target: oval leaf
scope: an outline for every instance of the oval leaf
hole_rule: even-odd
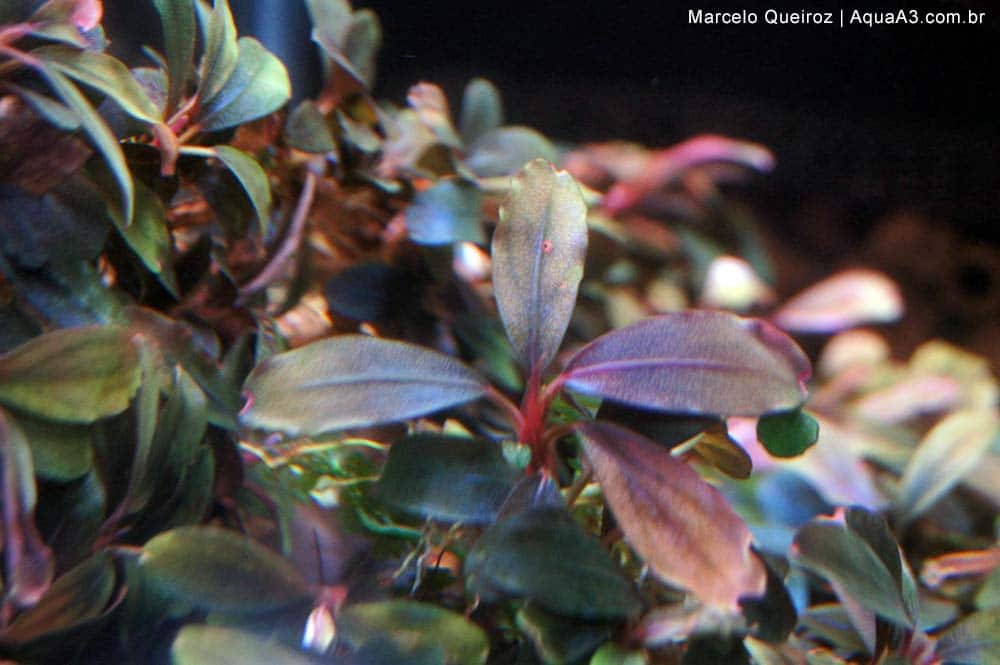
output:
[[[125,410],[139,385],[140,376],[139,353],[128,329],[112,326],[93,326],[57,330],[42,335],[0,356],[0,402],[49,419],[67,422],[88,423]]]
[[[460,115],[460,132],[465,142],[469,144],[484,134],[501,126],[503,122],[503,111],[500,93],[490,81],[482,78],[475,78],[468,83],[464,90]]]
[[[302,653],[244,631],[221,626],[207,625],[188,625],[180,630],[171,648],[171,664],[176,665],[291,665],[315,665],[315,661]]]
[[[242,424],[249,427],[283,431],[292,434],[316,434],[327,431],[401,420],[422,415],[474,400],[483,395],[487,387],[478,375],[458,361],[442,354],[409,344],[357,335],[346,335],[323,340],[272,357],[259,364],[244,385],[250,401],[241,415]]]
[[[158,535],[145,545],[139,560],[142,571],[157,587],[177,599],[211,611],[235,613],[263,612],[291,605],[309,598],[309,590],[296,568],[282,557],[247,537],[234,531],[213,527],[192,526],[178,528]]]
[[[788,336],[765,322],[714,311],[687,311],[648,319],[601,336],[582,349],[569,361],[560,378],[569,389],[627,403],[635,406],[674,412],[726,415],[754,415],[797,407],[806,397],[805,381],[811,374],[809,361],[801,350]]]
[[[763,415],[757,422],[757,437],[769,453],[777,457],[792,457],[802,454],[817,441],[819,434],[819,426],[816,420],[799,409]]]
[[[186,90],[186,84],[193,70],[193,59],[195,47],[195,15],[193,3],[188,0],[153,0],[153,4],[160,16],[164,37],[164,49],[169,77],[169,88],[166,106],[167,112],[173,112]]]
[[[628,542],[657,576],[666,581],[689,590],[704,603],[728,610],[738,611],[740,597],[759,596],[765,592],[766,570],[750,549],[752,537],[747,526],[733,511],[721,494],[686,464],[673,457],[659,446],[628,430],[612,424],[593,422],[579,426],[585,452],[591,463],[604,495]]]
[[[898,504],[906,520],[912,519],[928,509],[968,473],[974,469],[983,455],[1000,436],[1000,420],[994,410],[971,409],[953,413],[943,419],[930,430],[917,448],[903,474]]]
[[[198,94],[203,102],[213,99],[223,87],[236,67],[239,51],[236,28],[227,0],[215,0],[212,10],[202,24],[204,49],[199,69],[199,85]],[[199,19],[203,19],[205,13],[199,13]]]
[[[352,605],[344,609],[337,618],[338,635],[354,648],[360,648],[371,642],[388,639],[404,652],[421,651],[427,648],[439,648],[444,656],[444,662],[450,665],[483,665],[486,661],[490,645],[483,630],[460,615],[430,604],[406,600],[393,600]]]
[[[828,579],[835,587],[841,590],[863,606],[889,620],[905,626],[913,626],[913,619],[909,613],[901,582],[890,570],[885,561],[865,539],[862,535],[844,524],[830,519],[819,519],[808,524],[796,534],[792,553],[801,565]]]
[[[234,70],[216,95],[202,101],[200,123],[205,131],[215,131],[239,125],[264,116],[277,110],[290,98],[291,87],[287,71],[281,61],[261,45],[255,38],[243,37],[238,40],[238,59]]]
[[[325,116],[316,103],[310,100],[304,100],[296,106],[289,115],[284,130],[284,136],[287,143],[295,149],[311,153],[327,153],[336,150],[336,144],[335,139]]]
[[[552,359],[560,346],[574,308],[587,246],[586,208],[577,183],[568,173],[556,170],[542,159],[527,164],[512,184],[511,193],[500,209],[500,221],[492,238],[493,284],[500,315],[512,344],[523,365],[533,372],[542,372]]]
[[[896,321],[903,314],[903,303],[901,294],[893,281],[882,273],[866,269],[852,269],[834,275],[814,285],[791,299],[774,314],[774,322],[784,329],[799,332],[833,332],[865,323]]]
[[[451,244],[464,241],[483,243],[484,237],[481,221],[481,195],[477,186],[469,181],[457,179],[443,179],[432,187],[417,194],[413,202],[406,212],[406,221],[409,237],[418,244],[431,245]]]
[[[270,185],[267,176],[261,166],[253,157],[238,149],[224,145],[219,145],[212,150],[213,156],[217,157],[234,175],[246,193],[252,205],[257,216],[262,235],[266,235],[270,216],[272,199]]]
[[[51,45],[35,49],[32,53],[57,70],[99,91],[117,103],[124,110],[135,118],[150,123],[160,122],[160,111],[123,63],[115,58],[104,53],[82,50],[60,45]]]
[[[408,437],[392,446],[381,476],[373,489],[375,497],[395,510],[418,518],[470,524],[484,524],[492,521],[505,498],[513,487],[516,470],[505,461],[499,444],[485,440],[424,433]]]
[[[629,583],[600,543],[585,532],[564,509],[560,508],[538,508],[514,514],[498,522],[481,537],[467,557],[465,567],[468,589],[489,601],[508,596],[527,599],[557,614],[591,620],[618,620],[634,615],[641,606]]]
[[[509,176],[515,173],[527,162],[539,159],[552,162],[557,160],[558,154],[552,143],[546,138],[535,130],[520,126],[504,126],[488,131],[477,138],[468,148],[468,155],[464,163],[479,177]]]

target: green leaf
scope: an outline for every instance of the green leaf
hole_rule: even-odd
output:
[[[874,549],[863,537],[846,525],[828,519],[812,521],[800,530],[795,537],[793,552],[798,563],[829,580],[866,608],[889,620],[904,626],[912,626],[915,618],[911,616],[904,598],[901,583]]]
[[[575,305],[578,286],[582,277],[587,244],[586,208],[576,182],[567,172],[555,170],[548,162],[538,160],[527,164],[512,184],[511,193],[500,209],[500,221],[492,238],[493,284],[500,315],[513,346],[523,365],[531,371],[541,374],[558,351]]]
[[[336,143],[326,118],[316,104],[310,100],[304,100],[295,107],[289,115],[285,127],[285,139],[288,144],[296,149],[306,152],[319,154],[332,152],[337,149]]]
[[[58,128],[68,131],[74,131],[80,127],[80,120],[70,108],[46,96],[22,87],[9,84],[12,89],[41,116]]]
[[[547,665],[561,665],[578,662],[593,652],[597,647],[611,638],[613,625],[605,623],[585,622],[558,616],[545,611],[536,605],[528,604],[517,612],[516,623],[521,632],[529,637],[542,661]]]
[[[464,241],[482,244],[485,240],[482,224],[481,193],[475,184],[467,180],[446,178],[440,180],[433,186],[418,193],[406,211],[406,221],[409,238],[418,244],[427,245],[451,244]]]
[[[428,647],[440,647],[447,665],[485,665],[489,650],[489,644],[483,630],[460,615],[431,604],[405,600],[386,601],[351,605],[343,610],[337,618],[338,635],[356,649],[376,640],[388,639],[404,652],[420,651]]]
[[[381,40],[381,30],[373,15],[369,15],[364,11],[353,13],[349,4],[344,0],[307,0],[307,5],[313,24],[312,38],[319,46],[329,62],[335,63],[359,85],[364,88],[368,87],[370,78],[374,73],[374,54]],[[352,58],[357,59],[357,65]]]
[[[127,329],[115,326],[91,326],[57,330],[42,335],[0,356],[0,402],[48,419],[66,422],[87,423],[125,410],[139,385],[139,352]]]
[[[583,423],[578,429],[585,451],[604,495],[627,541],[655,575],[667,582],[689,590],[703,603],[732,611],[738,610],[740,597],[763,595],[766,583],[765,569],[750,549],[752,537],[748,527],[730,507],[721,493],[702,479],[692,468],[652,442],[624,428],[608,423]]]
[[[56,580],[37,604],[18,616],[16,620],[3,631],[0,641],[7,644],[21,644],[58,633],[95,619],[106,612],[117,584],[117,577],[111,556],[103,550],[95,554],[61,576]]]
[[[314,665],[315,661],[302,653],[244,631],[222,626],[202,625],[187,625],[180,630],[171,647],[171,665]]]
[[[382,42],[382,28],[377,15],[371,9],[361,9],[353,13],[345,39],[343,50],[345,56],[350,63],[356,75],[370,89],[374,86],[376,57]]]
[[[59,98],[76,114],[84,130],[107,163],[121,190],[123,217],[128,223],[132,219],[134,203],[134,183],[119,143],[103,120],[80,92],[61,72],[42,62],[36,68]]]
[[[43,541],[35,525],[36,489],[30,450],[23,434],[16,424],[0,408],[0,496],[3,508],[3,517],[0,521],[0,540],[3,544],[3,586],[4,604],[11,603],[15,607],[29,607],[35,604],[49,588],[53,574],[53,552]]]
[[[945,665],[1000,665],[1000,607],[976,612],[969,615],[940,635],[936,654]]]
[[[557,614],[589,620],[619,620],[635,615],[641,607],[629,582],[599,542],[585,532],[563,508],[538,508],[514,514],[500,521],[485,532],[470,552],[465,563],[466,581],[470,593],[479,594],[486,602],[495,602],[507,596],[529,600]]]
[[[172,250],[173,244],[167,226],[166,212],[160,199],[145,185],[140,181],[135,182],[135,210],[131,225],[126,223],[118,206],[110,202],[108,212],[120,234],[150,272],[158,277],[160,282],[169,293],[175,297],[179,294],[172,258]]]
[[[475,174],[481,177],[506,176],[514,173],[529,161],[540,159],[551,162],[557,161],[558,155],[556,149],[549,140],[534,130],[518,126],[506,126],[494,129],[481,135],[469,146],[465,163]]]
[[[607,643],[596,651],[589,662],[589,665],[647,665],[648,661],[643,651],[628,651],[613,643]]]
[[[308,587],[296,568],[282,557],[240,533],[216,527],[189,526],[174,529],[156,536],[144,546],[140,559],[141,571],[157,586],[172,597],[208,610],[235,614],[264,612],[292,605],[309,598]]]
[[[81,477],[91,470],[93,463],[93,450],[91,444],[91,432],[89,427],[48,421],[23,414],[19,414],[16,419],[31,448],[35,473],[38,477],[59,482],[67,482]]]
[[[166,60],[169,78],[169,85],[166,109],[168,113],[173,113],[186,91],[186,84],[193,70],[193,59],[195,47],[195,17],[193,0],[153,0],[154,5],[160,16],[164,36]]]
[[[757,437],[769,453],[777,457],[792,457],[802,454],[817,441],[819,433],[819,426],[816,420],[800,409],[763,415],[757,422]]]
[[[501,96],[496,87],[488,80],[481,78],[474,78],[466,85],[463,95],[460,116],[460,132],[466,144],[470,144],[486,133],[499,127],[503,124],[503,112]]]
[[[272,200],[270,185],[266,174],[258,162],[248,154],[230,146],[220,145],[214,147],[213,153],[235,176],[246,193],[256,213],[262,236],[266,236],[269,224]]]
[[[74,79],[101,92],[114,101],[133,117],[149,123],[157,123],[161,120],[159,110],[125,65],[117,59],[105,53],[81,50],[59,45],[51,45],[35,49],[31,53],[53,68]]]
[[[243,37],[238,40],[238,58],[235,68],[225,83],[214,96],[202,97],[199,121],[204,131],[215,131],[243,124],[276,111],[290,98],[291,88],[287,71],[279,59],[267,50],[255,38]]]
[[[236,67],[239,54],[235,24],[227,0],[215,0],[213,8],[207,19],[207,25],[203,24],[205,46],[199,69],[199,82],[198,91],[199,99],[203,101],[213,99],[225,85]]]
[[[619,401],[632,406],[678,413],[723,415],[755,415],[798,407],[806,397],[805,381],[811,373],[810,361],[792,339],[766,322],[754,319],[745,319],[725,312],[692,310],[650,318],[603,335],[578,351],[567,363],[559,378],[570,390]]]
[[[911,520],[927,510],[965,476],[975,468],[982,457],[1000,438],[1000,420],[993,409],[967,409],[950,414],[937,423],[926,435],[920,443],[905,469],[901,483],[898,508],[905,522]]]
[[[477,399],[485,393],[487,387],[478,375],[458,361],[442,354],[409,344],[357,335],[346,335],[326,339],[271,357],[259,364],[244,383],[250,398],[240,418],[242,425],[249,427],[283,431],[293,435],[310,434],[412,418]]]
[[[501,504],[514,485],[516,470],[507,463],[498,444],[485,440],[424,433],[410,436],[392,445],[381,476],[373,488],[374,496],[395,510],[413,517],[469,524],[485,524],[493,521]]]

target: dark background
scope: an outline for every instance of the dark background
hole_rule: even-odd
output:
[[[847,265],[877,265],[901,282],[908,301],[908,340],[940,334],[998,358],[995,340],[1000,333],[1000,165],[997,158],[1000,103],[995,64],[1000,56],[1000,11],[977,1],[881,4],[882,10],[984,11],[986,23],[974,26],[775,26],[763,24],[763,10],[871,10],[874,4],[718,2],[711,9],[756,9],[762,20],[756,25],[723,26],[689,25],[688,10],[698,6],[663,2],[403,2],[399,0],[357,0],[354,6],[374,9],[385,29],[375,96],[403,105],[407,86],[422,80],[441,84],[457,109],[463,84],[476,75],[490,78],[503,92],[508,122],[528,124],[555,138],[574,142],[626,139],[662,147],[699,133],[712,131],[769,145],[777,157],[777,171],[740,189],[773,237],[783,295]],[[307,96],[315,84],[316,61],[303,8],[297,0],[231,0],[242,32],[256,34],[288,62],[297,97]],[[144,3],[106,3],[111,35],[122,33],[114,23],[134,20]],[[156,44],[158,27],[155,15],[147,13],[142,39]]]

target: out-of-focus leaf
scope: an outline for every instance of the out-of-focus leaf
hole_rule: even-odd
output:
[[[558,351],[575,305],[578,286],[582,277],[587,244],[586,209],[577,184],[568,173],[555,170],[551,164],[538,160],[527,164],[512,184],[511,193],[500,209],[500,221],[492,238],[493,284],[500,315],[515,350],[523,365],[531,372],[541,374]]]
[[[668,582],[689,590],[703,603],[726,610],[737,610],[739,597],[762,595],[765,589],[765,568],[750,550],[751,533],[717,490],[705,482],[686,464],[673,457],[657,445],[626,429],[609,423],[584,423],[578,428],[585,451],[606,499],[630,545],[643,559],[655,575]]]
[[[238,57],[235,69],[215,95],[202,98],[199,121],[205,131],[215,131],[239,125],[264,116],[280,108],[290,98],[291,88],[286,68],[277,57],[265,49],[257,40],[250,37],[243,37],[238,40]]]
[[[291,605],[309,598],[309,591],[298,570],[282,557],[240,533],[215,527],[187,526],[164,532],[146,543],[139,560],[144,575],[170,596],[208,610],[229,613],[259,613]]]
[[[646,655],[641,651],[629,651],[613,643],[607,643],[597,650],[591,658],[588,665],[646,665],[648,662]]]
[[[92,468],[93,458],[90,429],[84,426],[56,423],[24,415],[18,415],[16,419],[31,448],[35,474],[42,478],[61,482],[65,482],[82,477]]]
[[[486,133],[499,127],[503,124],[503,110],[501,96],[496,87],[488,80],[481,78],[474,78],[466,86],[463,93],[460,117],[460,132],[466,144],[470,144]]]
[[[904,472],[901,484],[898,505],[904,520],[911,520],[928,509],[976,466],[982,455],[1000,440],[1000,420],[994,410],[968,409],[947,415],[931,429],[920,443]]]
[[[765,565],[767,577],[765,593],[759,598],[745,600],[742,604],[743,612],[754,636],[775,644],[783,643],[795,628],[798,622],[798,616],[789,592],[778,572],[770,565]]]
[[[860,536],[878,556],[892,576],[899,589],[905,611],[909,617],[917,617],[919,600],[917,594],[916,583],[893,534],[885,520],[879,514],[857,507],[843,509],[845,523],[850,530]]]
[[[1000,661],[1000,607],[976,612],[968,616],[940,635],[936,653],[945,665],[997,665]]]
[[[302,653],[269,640],[263,639],[254,634],[233,628],[221,626],[191,624],[183,627],[178,634],[171,647],[171,664],[176,665],[278,665],[315,665],[315,661]]]
[[[433,351],[404,343],[355,335],[325,339],[267,359],[256,367],[244,385],[250,400],[239,418],[244,426],[282,431],[292,434],[309,434],[411,418],[474,400],[482,396],[487,387],[477,374],[456,360]]]
[[[537,508],[508,516],[487,530],[469,553],[465,565],[467,584],[470,591],[491,602],[507,597],[524,598],[560,615],[588,620],[615,620],[627,618],[639,612],[640,604],[631,587],[600,543],[587,534],[563,508]]]
[[[304,100],[295,107],[289,115],[285,127],[285,140],[296,149],[311,153],[328,153],[336,150],[336,143],[326,118],[314,102],[310,100]]]
[[[492,522],[505,498],[513,487],[516,470],[505,461],[499,445],[491,441],[425,433],[411,436],[392,445],[380,479],[373,488],[374,496],[397,511],[419,518],[471,524],[484,524]]]
[[[431,245],[451,244],[464,241],[481,243],[485,240],[481,220],[481,195],[477,186],[469,181],[457,179],[442,179],[432,187],[417,194],[414,200],[406,212],[406,220],[409,237],[418,244]]]
[[[418,119],[426,128],[430,129],[436,140],[440,145],[456,148],[461,147],[461,142],[452,124],[447,98],[440,87],[431,83],[422,82],[410,87],[407,93],[407,102],[416,114]]]
[[[106,162],[121,190],[123,217],[128,223],[132,220],[134,201],[134,183],[119,143],[103,120],[87,100],[68,78],[55,68],[42,62],[38,64],[37,69],[55,93],[74,113],[80,121],[82,127]]]
[[[77,49],[59,45],[36,48],[32,54],[40,58],[51,67],[70,77],[103,93],[122,107],[127,113],[140,120],[150,123],[160,122],[159,110],[122,62],[108,54]]]
[[[684,413],[730,415],[755,415],[798,407],[806,397],[804,383],[811,371],[808,359],[795,343],[783,333],[765,322],[714,311],[687,311],[648,319],[601,336],[576,353],[568,362],[559,379],[570,389],[619,401],[639,407]]]
[[[778,457],[791,457],[802,454],[817,441],[819,433],[819,426],[816,420],[800,409],[763,415],[757,423],[757,437],[771,455]]]
[[[127,329],[115,326],[92,326],[57,330],[42,335],[0,356],[0,402],[45,418],[66,422],[86,423],[124,411],[138,387],[140,374],[138,348]]]
[[[186,85],[193,71],[193,61],[195,46],[195,20],[194,3],[189,0],[153,0],[154,5],[160,16],[164,36],[166,60],[169,78],[169,84],[166,107],[166,112],[173,112],[186,91]]]
[[[733,478],[742,479],[749,478],[752,471],[752,460],[743,448],[727,435],[725,431],[712,430],[702,433],[697,440],[691,450],[699,459]]]
[[[420,279],[410,271],[383,263],[359,262],[334,275],[327,283],[325,288],[329,309],[335,314],[359,321],[371,322],[383,329],[391,329],[396,325],[426,317],[420,304],[423,285]]]
[[[21,644],[69,629],[103,614],[112,598],[115,589],[117,576],[111,556],[105,551],[95,554],[61,576],[55,581],[38,603],[23,613],[5,630],[0,632],[0,643]]]
[[[78,47],[85,48],[91,45],[84,33],[91,31],[99,24],[103,10],[101,0],[50,0],[41,4],[26,21],[31,26],[33,35],[48,39],[64,42]]]
[[[975,604],[977,608],[982,610],[989,609],[1000,609],[1000,565],[998,565],[982,584],[975,596]]]
[[[457,316],[453,324],[453,330],[459,342],[477,362],[476,366],[488,376],[495,384],[517,393],[524,387],[517,361],[501,324],[494,318],[469,314]]]
[[[406,600],[389,601],[357,604],[345,608],[337,618],[338,635],[356,649],[374,640],[389,639],[404,652],[431,647],[441,648],[446,665],[484,665],[490,648],[483,630],[458,614],[430,604]]]
[[[211,100],[216,96],[226,83],[236,67],[239,53],[235,24],[227,0],[214,0],[213,10],[207,16],[207,23],[203,22],[204,49],[199,69],[199,80],[198,95],[201,100]],[[199,20],[204,16],[199,13]]]
[[[797,332],[814,332],[825,333],[834,332],[860,324],[896,321],[903,313],[902,297],[895,283],[884,274],[866,269],[852,269],[837,274],[814,285],[786,302],[773,316],[775,323],[784,329]]]
[[[843,606],[838,603],[826,603],[812,606],[801,616],[801,623],[804,628],[814,635],[848,652],[865,652],[868,648],[852,623]]]
[[[488,131],[477,138],[468,148],[468,155],[464,162],[476,175],[482,177],[505,176],[513,174],[529,161],[540,159],[554,163],[558,157],[557,151],[550,141],[534,130],[518,126],[505,126]]]
[[[704,306],[744,312],[757,304],[767,303],[774,297],[770,288],[757,274],[749,263],[743,259],[723,254],[713,259],[707,269],[702,287],[701,302]]]
[[[799,530],[795,538],[793,553],[800,564],[826,578],[866,608],[889,620],[905,626],[912,626],[915,619],[909,612],[904,596],[902,580],[889,569],[883,559],[863,537],[847,525],[828,519],[821,519],[812,522]],[[900,565],[896,551],[896,566]]]
[[[613,212],[629,208],[651,193],[671,183],[689,169],[711,163],[732,163],[759,171],[770,171],[776,162],[773,155],[765,146],[714,135],[701,135],[657,152],[649,158],[642,169],[635,171],[635,175],[616,184],[605,196],[603,202],[604,207]]]
[[[343,49],[344,54],[358,77],[362,80],[369,89],[373,87],[375,81],[376,57],[382,42],[382,28],[377,15],[371,9],[361,9],[353,13],[345,38]]]
[[[560,665],[579,662],[594,651],[596,647],[610,639],[613,626],[605,623],[585,622],[560,616],[547,612],[536,605],[528,604],[517,612],[516,621],[518,628],[529,637],[542,661],[547,665]]]
[[[3,543],[3,593],[6,603],[11,603],[16,607],[29,607],[35,604],[49,588],[54,571],[52,550],[43,542],[35,524],[36,489],[30,449],[20,428],[0,408],[0,494],[3,504],[1,543]]]
[[[125,241],[149,270],[158,277],[161,283],[171,295],[177,296],[178,290],[172,259],[172,242],[167,227],[166,213],[160,200],[148,187],[138,180],[135,184],[135,210],[131,225],[126,223],[119,207],[109,203],[109,214]]]
[[[256,159],[244,152],[230,146],[219,145],[212,149],[213,156],[217,157],[234,175],[246,193],[256,213],[262,236],[266,236],[269,225],[272,199],[270,185],[266,174]]]
[[[69,107],[43,95],[26,88],[11,86],[24,101],[30,105],[32,109],[50,123],[61,129],[68,131],[76,130],[80,125],[80,120]]]

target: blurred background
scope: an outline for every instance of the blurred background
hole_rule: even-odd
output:
[[[662,147],[699,133],[718,133],[764,143],[777,155],[777,170],[739,189],[767,230],[778,268],[778,295],[786,296],[841,267],[867,265],[883,270],[900,283],[908,306],[906,318],[890,331],[897,354],[905,357],[919,341],[939,335],[988,356],[1000,368],[1000,164],[997,159],[1000,101],[994,64],[1000,54],[1000,11],[979,1],[882,4],[880,10],[986,12],[983,25],[780,26],[763,24],[763,10],[871,11],[874,4],[718,2],[712,10],[756,10],[762,19],[757,25],[689,25],[687,5],[644,1],[620,2],[449,3],[356,0],[353,6],[373,9],[382,21],[384,40],[375,92],[378,98],[404,105],[407,87],[421,80],[442,85],[456,109],[464,83],[477,75],[491,79],[503,93],[508,121],[531,126],[556,139],[577,142],[624,139]],[[297,98],[314,92],[318,70],[304,6],[299,0],[231,0],[241,32],[256,35],[288,63]],[[119,26],[150,25],[137,39],[158,44],[158,22],[146,3],[107,2],[109,33],[127,35]],[[114,43],[118,51],[138,48],[138,44]]]

